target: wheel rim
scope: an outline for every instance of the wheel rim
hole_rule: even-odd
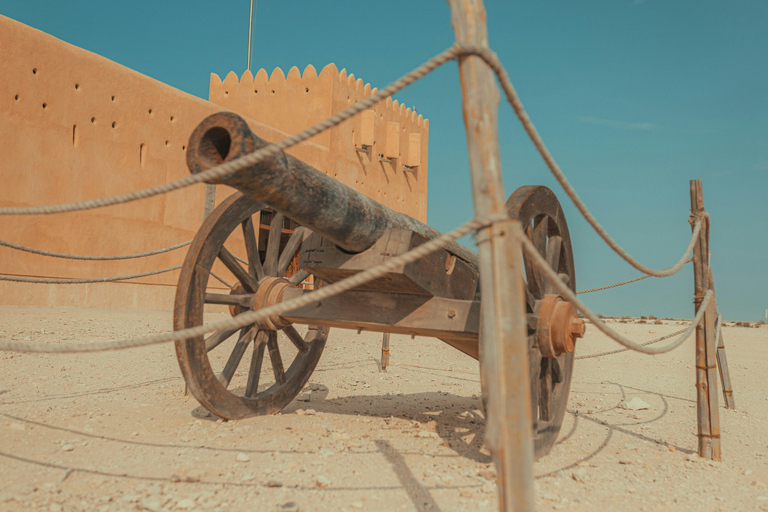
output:
[[[227,331],[223,330],[175,343],[177,358],[189,390],[206,409],[223,418],[237,419],[249,416],[276,413],[290,403],[307,382],[319,359],[327,338],[328,328],[308,327],[303,337],[293,325],[259,326],[251,324],[237,330]],[[264,205],[236,193],[219,205],[204,222],[191,245],[181,271],[174,309],[174,328],[178,330],[204,324],[207,304],[229,304],[234,314],[253,310],[259,290],[283,276],[301,242],[305,228],[298,228],[285,240],[282,233],[283,216],[277,212],[273,214],[265,250],[259,255],[258,229],[254,227],[253,215],[264,210]],[[212,268],[217,259],[237,280],[230,293],[206,293]],[[307,276],[306,272],[300,271],[288,279],[295,286]],[[241,259],[234,255],[237,249],[244,251],[245,258]],[[290,361],[287,369],[284,361]]]
[[[552,284],[547,282],[529,259],[524,256],[527,314],[530,318],[528,332],[533,428],[535,436],[534,451],[537,459],[549,453],[557,438],[562,424],[567,404],[573,366],[574,352],[560,354],[556,357],[543,357],[536,328],[538,311],[545,296],[557,293]],[[520,220],[526,235],[541,254],[572,290],[576,289],[575,269],[569,232],[562,209],[554,193],[546,187],[527,187],[518,188],[507,201],[507,209],[511,217]]]

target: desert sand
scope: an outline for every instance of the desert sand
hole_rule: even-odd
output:
[[[179,510],[243,511],[301,510],[306,511],[469,511],[496,510],[495,472],[482,441],[484,427],[477,362],[435,339],[392,335],[390,368],[380,372],[380,334],[331,330],[325,352],[305,391],[278,415],[226,422],[208,415],[191,396],[186,396],[172,345],[84,355],[43,355],[0,353],[0,510],[86,511]],[[723,462],[710,462],[696,457],[694,344],[692,338],[671,354],[651,357],[631,352],[576,361],[568,409],[560,437],[552,452],[535,464],[537,510],[768,511],[768,398],[763,378],[768,372],[768,328],[724,327],[724,334],[737,407],[727,411],[720,400]],[[170,330],[171,314],[161,312],[0,308],[1,339],[65,343],[109,340]],[[611,326],[641,342],[681,329],[678,321],[664,321],[661,325],[611,320]],[[577,356],[619,348],[589,324],[586,337],[577,345]],[[644,411],[623,410],[618,403],[637,396],[650,406]]]

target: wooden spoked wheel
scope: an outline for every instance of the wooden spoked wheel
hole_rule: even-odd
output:
[[[546,297],[553,297],[558,293],[529,260],[524,256],[525,279],[526,285],[530,373],[535,457],[539,458],[549,453],[556,440],[562,425],[568,399],[575,352],[561,353],[554,357],[543,355],[539,344],[538,316]],[[521,221],[525,234],[560,277],[572,290],[576,289],[574,262],[569,232],[561,206],[553,192],[544,186],[525,186],[517,189],[511,196],[506,204],[510,216]]]
[[[228,305],[232,316],[251,311],[274,283],[298,285],[310,275],[301,270],[290,276],[286,274],[307,230],[300,226],[291,233],[283,233],[284,215],[274,212],[266,213],[264,205],[237,193],[220,204],[207,218],[193,240],[181,271],[174,307],[174,329],[181,329],[200,325],[225,318],[220,312],[212,312],[212,305]],[[228,419],[276,413],[290,403],[306,384],[322,353],[328,334],[328,328],[305,327],[299,330],[293,325],[283,323],[269,326],[247,325],[240,329],[217,331],[207,335],[176,342],[177,359],[189,390],[203,406],[216,415]],[[228,294],[208,287],[217,284],[210,271],[217,260],[237,279]],[[260,236],[259,223],[255,220],[271,217],[268,235]]]

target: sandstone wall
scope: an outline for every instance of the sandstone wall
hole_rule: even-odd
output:
[[[210,103],[0,15],[0,155],[0,204],[4,206],[30,206],[71,202],[128,192],[187,176],[184,158],[188,135],[203,118],[226,107],[247,116],[253,131],[266,140],[276,141],[303,128],[370,93],[370,88],[328,65],[318,76],[310,66],[301,78],[294,67],[285,78],[278,69],[269,80],[261,71],[254,79],[248,73],[240,80],[232,73],[222,82],[213,76]],[[35,248],[72,254],[113,255],[150,251],[192,239],[202,219],[204,186],[200,185],[133,203],[80,212],[45,216],[0,216],[0,239]],[[376,105],[374,124],[362,128],[373,130],[373,151],[364,154],[355,150],[355,136],[359,137],[359,119],[293,148],[290,153],[390,206],[425,221],[428,122],[390,101]],[[121,283],[73,285],[20,284],[0,281],[0,305],[170,310],[172,306],[178,271]],[[54,277],[102,277],[139,273],[182,264],[186,248],[144,259],[108,262],[56,259],[0,247],[0,273],[23,276]],[[417,138],[421,157],[416,173],[397,171],[398,162],[382,163],[375,155],[394,139],[392,123],[399,123],[399,148],[408,151],[408,141]],[[233,192],[225,187],[217,187],[217,201]],[[260,87],[264,87],[258,101],[246,95]],[[226,276],[226,268],[216,270]]]

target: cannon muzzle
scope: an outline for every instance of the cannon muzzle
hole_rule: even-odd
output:
[[[282,152],[244,169],[228,177],[210,182],[223,184],[236,188],[245,195],[282,213],[287,217],[312,230],[348,252],[359,253],[373,246],[388,228],[400,228],[415,231],[430,239],[440,236],[440,232],[404,214],[396,212],[299,160]],[[235,114],[226,112],[212,115],[201,122],[191,135],[186,155],[188,166],[193,175],[267,146],[267,142],[256,136],[242,118]],[[457,243],[452,243],[445,249],[477,268],[477,255]]]

